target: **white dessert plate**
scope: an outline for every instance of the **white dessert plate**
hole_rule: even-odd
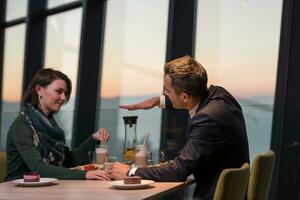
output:
[[[13,181],[11,181],[15,184],[19,186],[32,187],[46,186],[56,184],[58,181],[58,179],[54,178],[40,178],[40,181],[38,182],[24,182],[24,180],[22,179],[18,179]]]
[[[141,184],[124,184],[124,181],[122,180],[119,180],[115,181],[111,181],[107,183],[109,184],[115,188],[118,189],[139,189],[148,187],[151,184],[155,183],[154,181],[150,180],[141,180]]]

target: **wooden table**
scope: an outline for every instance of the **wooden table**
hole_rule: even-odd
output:
[[[97,200],[101,199],[106,200],[129,200],[152,199],[156,199],[165,195],[171,192],[176,191],[183,190],[188,184],[184,182],[156,182],[150,187],[146,189],[128,190],[117,190],[112,188],[106,181],[84,180],[59,180],[58,184],[49,186],[39,187],[24,187],[16,186],[11,182],[0,183],[0,199],[11,200],[21,199],[40,200],[54,199],[57,200]]]

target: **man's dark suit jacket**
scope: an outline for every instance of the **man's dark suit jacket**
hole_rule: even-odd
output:
[[[202,101],[198,107],[196,114],[190,119],[187,131],[187,141],[180,154],[171,164],[163,166],[147,168],[138,168],[134,174],[140,176],[144,179],[150,179],[156,181],[185,181],[188,176],[193,174],[197,183],[194,193],[194,199],[212,199],[219,176],[222,170],[226,168],[236,168],[241,167],[244,162],[249,162],[249,151],[244,118],[242,112],[241,107],[231,94],[221,87],[215,86],[210,86],[207,95]],[[167,97],[167,107],[170,102]]]

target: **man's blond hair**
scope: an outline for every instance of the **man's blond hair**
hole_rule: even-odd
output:
[[[207,75],[206,71],[202,66],[201,64],[191,57],[187,55],[188,56],[181,57],[173,60],[167,63],[166,64],[164,69],[165,75],[169,75],[171,79],[171,83],[174,88],[176,93],[179,94],[183,92],[184,92],[194,97],[199,97],[201,98],[206,95],[207,91]]]

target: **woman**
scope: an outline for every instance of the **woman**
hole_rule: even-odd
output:
[[[93,134],[77,148],[72,151],[66,146],[64,132],[59,127],[53,117],[54,113],[58,112],[63,104],[67,103],[70,97],[71,89],[71,81],[66,75],[58,71],[49,68],[40,70],[33,78],[23,96],[23,106],[20,115],[14,121],[9,130],[7,137],[7,159],[8,163],[6,180],[12,180],[20,178],[25,174],[32,172],[37,172],[43,177],[52,177],[60,179],[88,179],[109,180],[108,176],[103,170],[83,171],[69,168],[79,165],[86,164],[89,160],[90,152],[94,150],[95,144],[100,140],[104,142],[108,140],[109,136],[106,130],[101,128]]]

